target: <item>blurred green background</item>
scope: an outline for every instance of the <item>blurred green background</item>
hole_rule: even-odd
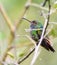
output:
[[[25,29],[29,28],[29,25],[31,25],[27,22],[23,20],[24,21],[20,21],[22,22],[19,27],[17,31],[16,30],[16,35],[17,35],[14,40],[12,44],[12,45],[16,45],[20,47],[17,48],[12,50],[13,51],[12,55],[13,53],[15,57],[15,60],[19,58],[20,59],[21,58],[28,53],[31,48],[32,46],[33,48],[33,45],[30,40],[25,37],[18,37],[18,35],[25,35],[25,34],[29,35],[29,33],[24,31],[26,30]],[[12,22],[11,22],[14,26],[16,21],[17,22],[20,17],[21,13],[22,15],[22,10],[24,9],[25,3],[28,1],[26,0],[0,0],[0,2],[3,6],[8,16]],[[5,50],[6,50],[9,37],[10,33],[10,30],[7,24],[6,23],[5,19],[4,19],[2,14],[0,12],[0,54],[1,58],[0,56],[1,59]],[[41,47],[41,51],[42,50],[39,56],[34,65],[56,65],[57,63],[57,51],[55,53],[49,52],[44,49]],[[44,19],[41,15],[41,9],[39,8],[33,7],[31,6],[28,10],[26,14],[26,18],[30,20],[37,20],[41,22],[43,24],[44,23]],[[53,25],[54,26],[52,30],[49,35],[50,39],[51,38],[53,45],[54,49],[57,50],[57,29],[57,25],[54,24],[50,24],[49,27],[50,29],[51,25]],[[32,61],[33,53],[30,57],[20,64],[21,65],[30,65],[31,59]],[[55,13],[51,15],[50,20],[52,22],[57,22],[57,12],[55,12]],[[32,2],[38,4],[43,4],[41,3],[45,0],[32,0]],[[54,6],[54,2],[57,0],[51,0],[51,2],[52,8]],[[7,61],[11,61],[12,60],[13,62],[14,58],[8,57]],[[47,5],[46,6],[47,8]]]

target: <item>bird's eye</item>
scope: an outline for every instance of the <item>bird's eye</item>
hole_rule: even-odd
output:
[[[32,23],[37,24],[37,22],[36,21],[32,21]]]
[[[34,23],[35,23],[35,21],[31,21]]]

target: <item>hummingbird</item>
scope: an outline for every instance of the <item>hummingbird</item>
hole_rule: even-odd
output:
[[[31,29],[30,33],[31,37],[36,43],[37,46],[39,42],[39,40],[41,37],[42,32],[43,28],[43,26],[40,22],[35,20],[31,21],[27,20],[29,19],[23,18],[24,19],[30,22],[30,29]],[[50,51],[55,52],[54,48],[53,48],[49,39],[47,35],[46,37],[44,37],[41,43],[41,46],[45,48],[46,50]],[[40,30],[35,30],[38,29]]]

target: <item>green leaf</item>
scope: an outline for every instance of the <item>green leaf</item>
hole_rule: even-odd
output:
[[[19,54],[19,57],[25,56],[23,55],[26,53],[22,52]]]
[[[10,52],[6,53],[12,58],[14,59],[14,55]]]

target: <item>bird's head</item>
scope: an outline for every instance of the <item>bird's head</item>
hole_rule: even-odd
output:
[[[35,20],[33,20],[31,21],[25,18],[22,19],[29,21],[27,22],[30,22],[30,26],[32,29],[36,27],[35,26],[39,23]]]
[[[21,18],[25,20],[26,20],[32,24],[36,24],[39,23],[35,20],[31,21],[25,18]]]
[[[30,28],[31,27],[32,29],[36,29],[35,28],[38,23],[38,22],[34,20],[32,21],[31,22]]]
[[[30,24],[32,24],[36,25],[37,23],[38,22],[34,20],[30,22],[32,23]]]

